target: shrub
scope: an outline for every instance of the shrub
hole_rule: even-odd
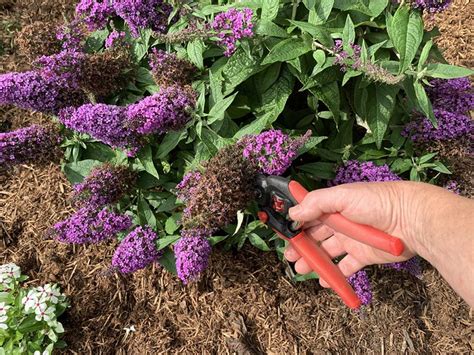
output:
[[[76,27],[87,26],[90,32],[76,45],[65,45],[59,54],[39,60],[43,65],[28,73],[4,74],[0,79],[0,103],[56,113],[63,128],[65,154],[64,171],[79,192],[98,174],[95,168],[104,164],[123,168],[136,176],[126,189],[112,187],[121,177],[110,176],[99,183],[100,191],[110,191],[111,196],[89,196],[90,201],[104,201],[105,206],[80,210],[68,220],[59,224],[60,240],[75,242],[97,242],[113,235],[122,240],[113,262],[113,269],[130,272],[157,260],[187,282],[197,280],[206,267],[212,246],[219,243],[225,248],[241,248],[246,241],[263,250],[275,249],[280,255],[285,244],[256,219],[253,188],[256,173],[267,173],[291,176],[310,189],[347,182],[407,179],[441,184],[451,172],[433,153],[426,153],[417,141],[453,140],[472,134],[472,124],[466,111],[472,108],[472,88],[466,77],[472,70],[446,64],[434,41],[438,31],[424,31],[422,11],[435,12],[444,9],[450,2],[421,1],[397,2],[387,0],[219,1],[219,5],[196,2],[169,2],[154,0],[115,1],[81,0],[77,7]],[[115,59],[114,52],[128,53],[106,71],[101,65],[89,65],[87,75],[69,64],[90,59],[99,64],[102,58]],[[53,90],[41,90],[46,84],[52,88],[63,87],[62,93],[86,90],[87,102],[62,100]],[[126,81],[117,87],[94,81],[103,72]],[[77,219],[91,221],[92,230],[77,228]],[[100,231],[108,223],[107,218],[120,221],[104,233]],[[33,93],[28,87],[28,82],[37,82],[40,89]],[[129,252],[135,244],[148,256]],[[101,88],[95,95],[90,95],[96,86]]]
[[[57,285],[47,284],[43,286],[25,288],[20,285],[27,279],[16,264],[5,264],[0,266],[0,349],[7,354],[52,354],[53,349],[65,347],[65,343],[58,339],[64,331],[62,324],[57,319],[66,309],[68,305],[65,295],[61,293]]]

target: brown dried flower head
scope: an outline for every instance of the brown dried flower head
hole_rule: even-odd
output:
[[[57,23],[37,21],[33,23],[22,28],[22,29],[18,34],[16,40],[15,40],[21,54],[32,60],[44,55],[48,56],[60,52],[62,44],[56,37],[56,33],[58,28]]]

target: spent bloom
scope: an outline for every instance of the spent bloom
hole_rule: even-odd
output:
[[[86,205],[92,208],[99,208],[118,202],[123,195],[129,190],[134,180],[134,174],[127,168],[123,166],[114,166],[110,164],[104,164],[91,171],[90,175],[85,178],[83,182],[74,186],[74,192],[73,199],[78,202],[79,205],[84,206]]]
[[[406,124],[401,134],[406,137],[410,137],[410,139],[416,142],[444,141],[472,134],[474,128],[474,124],[471,118],[465,115],[459,113],[451,112],[436,108],[433,110],[439,128],[435,128],[430,120],[425,117],[416,118],[416,119]]]
[[[196,190],[198,183],[202,176],[201,172],[195,171],[191,171],[184,175],[181,181],[176,187],[176,194],[179,199],[184,202],[188,201],[194,194]]]
[[[112,267],[122,273],[132,273],[146,267],[150,264],[158,260],[162,253],[158,251],[155,243],[158,238],[157,234],[148,226],[138,226],[124,238],[116,250],[112,259]]]
[[[373,297],[372,292],[371,285],[367,274],[365,270],[361,270],[356,273],[348,278],[349,284],[353,287],[355,292],[361,301],[362,305],[367,305],[371,303]]]
[[[240,142],[244,147],[243,152],[243,156],[257,165],[262,173],[273,175],[281,175],[289,168],[293,161],[298,155],[298,151],[310,137],[311,133],[309,130],[304,136],[297,138],[292,138],[286,134],[279,130],[270,130],[256,135],[249,135],[242,138]]]
[[[90,31],[92,31],[106,27],[109,17],[113,16],[115,12],[111,0],[81,0],[76,7],[76,15],[84,21]]]
[[[61,139],[57,131],[52,128],[35,125],[18,129],[14,131],[4,133],[0,133],[0,166],[9,165],[13,165],[44,160],[52,155],[61,141]]]
[[[64,80],[57,81],[57,76],[42,75],[40,71],[35,70],[20,73],[16,72],[8,73],[0,75],[0,105],[6,105],[11,104],[20,108],[34,110],[39,112],[56,114],[61,108],[72,106],[77,106],[85,101],[84,95],[80,92],[69,89],[69,84],[64,87]]]
[[[209,231],[201,228],[202,229],[183,230],[181,238],[174,246],[174,251],[176,258],[176,265],[178,276],[185,284],[198,280],[202,272],[207,268],[210,255],[212,250],[209,240],[207,239],[210,235]]]
[[[172,11],[172,6],[166,3],[162,0],[115,0],[113,4],[116,14],[122,18],[127,24],[133,36],[138,38],[140,35],[140,29],[149,28],[157,32],[161,33],[165,32],[167,28],[168,18]]]
[[[83,51],[83,42],[86,36],[82,21],[76,19],[58,28],[56,32],[56,39],[62,43],[62,50],[75,52],[79,52]]]
[[[430,13],[435,13],[440,12],[444,10],[449,7],[452,2],[452,0],[411,0],[410,3],[411,7],[416,9],[423,10],[424,10]]]
[[[151,96],[145,98],[135,104],[130,105],[127,110],[127,116],[132,125],[136,128],[137,132],[144,135],[149,134],[162,133],[171,130],[178,130],[184,127],[191,118],[191,112],[194,107],[195,103],[194,97],[192,93],[177,86],[163,88],[157,93]]]
[[[118,233],[127,230],[132,224],[131,218],[127,215],[119,214],[106,208],[99,211],[95,209],[87,207],[83,207],[67,219],[54,225],[52,233],[58,240],[62,242],[75,244],[98,243],[104,240],[115,237]]]
[[[471,85],[470,79],[466,77],[467,78],[462,78],[446,80],[440,79],[435,79],[429,82],[430,86],[426,86],[426,90],[431,101],[434,107],[441,110],[456,113],[463,114],[474,109],[474,91]]]
[[[56,33],[58,26],[55,22],[50,22],[36,21],[31,24],[24,26],[17,35],[15,41],[21,54],[26,56],[28,59],[33,60],[40,56],[47,55],[51,55],[59,52],[62,48],[61,41],[56,37]]]
[[[174,53],[168,53],[165,51],[154,48],[150,57],[150,64],[155,82],[161,87],[167,87],[175,85],[185,86],[191,84],[193,78],[196,73],[196,67],[191,63],[186,60],[178,58]]]
[[[72,108],[68,108],[60,111],[59,119],[65,126],[78,132],[87,134],[96,139],[115,148],[119,148],[127,150],[129,155],[134,156],[141,145],[138,136],[135,131],[130,128],[127,120],[125,107],[103,104],[86,104],[76,109]]]
[[[248,38],[253,36],[253,25],[252,21],[253,11],[247,7],[242,10],[239,10],[232,8],[227,11],[216,16],[212,24],[212,28],[218,33],[219,40],[218,44],[226,48],[224,54],[225,56],[230,57],[236,50],[236,45],[238,41],[244,38]]]

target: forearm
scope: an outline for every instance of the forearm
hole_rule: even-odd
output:
[[[417,253],[433,265],[460,296],[464,298],[469,305],[474,306],[474,201],[466,198],[460,197],[448,191],[440,191],[440,188],[430,186],[424,188],[422,205],[420,214],[423,220],[417,220],[422,227],[418,229],[417,235],[413,236],[413,247]]]

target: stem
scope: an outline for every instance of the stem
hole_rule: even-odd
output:
[[[319,43],[315,41],[313,43],[313,47],[321,49],[328,53],[332,55],[336,55],[336,53],[332,50]]]
[[[294,20],[295,20],[296,16],[297,10],[301,1],[302,0],[293,0],[292,16],[291,19]]]

